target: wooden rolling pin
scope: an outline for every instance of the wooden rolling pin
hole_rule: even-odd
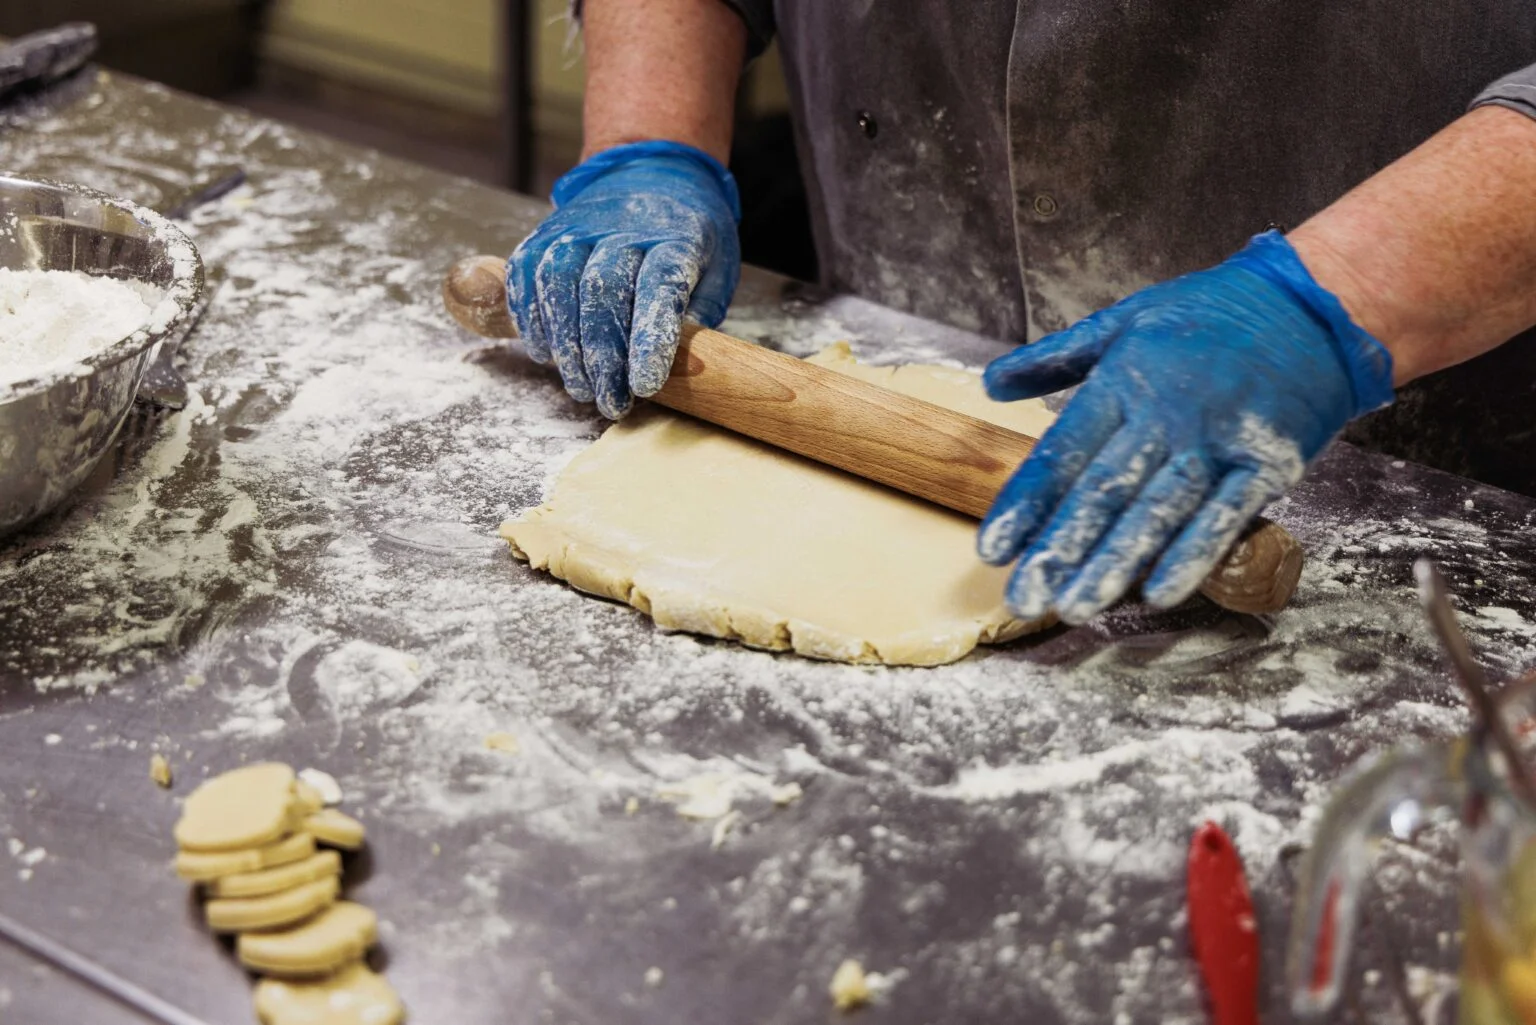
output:
[[[668,382],[651,400],[766,443],[980,519],[1007,479],[1032,449],[1036,440],[987,422],[708,329],[686,325]],[[1303,557],[1299,544],[1284,528],[1259,517],[1203,584],[1200,591],[1222,607],[1244,613],[1275,613],[1288,602],[1299,580]],[[445,306],[460,326],[485,337],[511,339],[518,335],[506,306],[504,261],[493,256],[461,259],[449,272],[442,287]]]

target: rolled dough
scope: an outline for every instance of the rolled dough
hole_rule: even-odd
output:
[[[936,665],[962,658],[979,643],[999,643],[1050,624],[1015,620],[1001,599],[1007,571],[982,564],[974,553],[975,520],[697,421],[652,406],[613,426],[560,475],[546,503],[501,527],[515,555],[589,593],[630,603],[661,626],[740,641],[750,646],[845,662]],[[811,358],[823,366],[1038,437],[1054,417],[1039,401],[996,403],[986,397],[976,373],[934,366],[871,367],[859,364],[841,342]]]

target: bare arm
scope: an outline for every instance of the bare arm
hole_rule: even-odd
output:
[[[747,32],[741,17],[720,0],[584,0],[583,23],[588,66],[584,107],[584,157],[623,143],[657,139],[690,144],[725,162],[730,149],[736,89],[745,56]]]
[[[1501,107],[1482,107],[1467,114],[1409,154],[1371,178],[1291,233],[1290,240],[1317,281],[1338,296],[1357,323],[1383,342],[1394,356],[1395,383],[1399,385],[1488,351],[1536,323],[1536,153],[1536,120]]]

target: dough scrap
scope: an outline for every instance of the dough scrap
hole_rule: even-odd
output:
[[[221,877],[210,881],[206,890],[211,898],[242,898],[268,895],[331,876],[339,876],[342,869],[340,855],[333,851],[320,851],[307,858],[276,867]]]
[[[515,735],[504,731],[498,731],[488,734],[484,739],[484,746],[490,750],[512,755],[520,753],[520,745]]]
[[[366,831],[362,822],[333,808],[326,808],[303,819],[302,828],[312,834],[319,843],[351,851],[359,850],[365,841]]]
[[[296,833],[266,847],[239,851],[205,852],[180,851],[175,860],[175,870],[181,878],[194,882],[206,882],[225,876],[254,872],[308,858],[315,853],[315,839],[310,833]]]
[[[276,893],[257,897],[212,899],[205,904],[205,916],[212,931],[225,933],[280,928],[299,922],[332,905],[340,892],[340,879],[333,876]]]
[[[312,918],[285,930],[242,934],[237,943],[237,954],[243,964],[257,971],[288,976],[328,973],[360,958],[376,940],[377,916],[371,909],[350,901],[340,901]]]
[[[501,526],[514,554],[583,591],[631,604],[663,627],[737,640],[748,646],[846,662],[933,665],[959,660],[980,643],[1002,643],[1051,624],[1022,622],[1009,615],[1001,597],[1008,570],[986,566],[974,555],[974,520],[681,415],[650,407],[613,426],[561,473],[546,503]],[[841,342],[811,358],[820,365],[1038,437],[1055,417],[1040,401],[992,403],[973,372],[933,366],[870,367],[857,363]]]
[[[404,1007],[388,982],[361,963],[355,963],[330,976],[313,981],[289,982],[264,978],[255,989],[255,1008],[262,1025],[396,1025],[404,1019]]]
[[[839,964],[829,985],[829,993],[835,1006],[839,1011],[848,1012],[869,1003],[873,994],[866,974],[860,962],[848,958]]]
[[[177,843],[185,851],[213,852],[258,847],[277,841],[292,831],[296,814],[294,788],[295,776],[291,767],[278,763],[261,763],[236,769],[204,782],[187,798],[182,815],[173,832]]]

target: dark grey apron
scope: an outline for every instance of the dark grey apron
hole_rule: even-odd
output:
[[[775,6],[826,285],[1016,343],[1058,329],[1144,285],[1220,261],[1269,224],[1294,226],[1458,116],[1490,80],[1536,61],[1536,5],[1528,0],[979,0],[970,3],[861,0],[777,0]],[[1481,359],[1406,389],[1398,406],[1357,425],[1353,436],[1379,448],[1536,495],[1536,344],[1522,338]]]

